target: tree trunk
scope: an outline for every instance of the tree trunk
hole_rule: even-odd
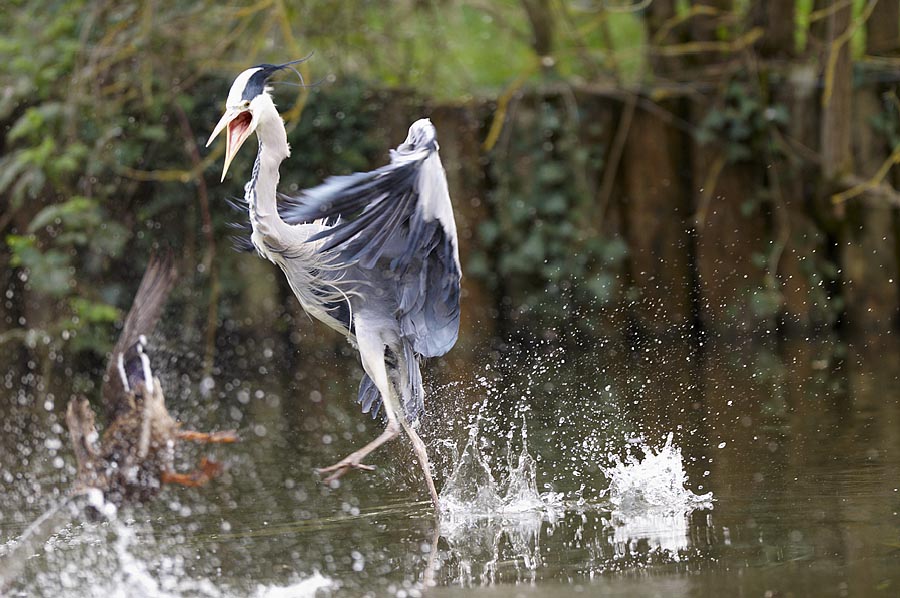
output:
[[[893,207],[877,201],[867,202],[862,198],[857,198],[848,206],[841,253],[844,282],[843,292],[846,303],[847,324],[852,332],[875,332],[889,329],[898,314],[898,266],[894,242]],[[871,124],[872,117],[882,110],[877,87],[858,90],[856,97],[857,112],[854,119],[855,149],[861,176],[866,179],[874,175],[887,157],[888,152],[881,135]]]
[[[691,2],[692,8],[707,8],[714,9],[708,13],[703,13],[695,15],[691,21],[691,35],[693,41],[715,41],[718,37],[717,30],[721,22],[721,16],[733,9],[733,0],[694,0]],[[715,12],[719,14],[710,14]]]
[[[824,263],[826,238],[811,216],[810,207],[815,204],[816,189],[807,182],[817,180],[819,170],[816,164],[795,158],[786,162],[774,164],[768,170],[780,184],[780,188],[774,190],[775,210],[782,210],[782,224],[787,230],[775,230],[776,243],[786,231],[786,242],[777,267],[782,303],[781,323],[785,332],[808,332],[830,325],[833,315],[823,283],[824,274],[831,269]],[[793,116],[787,126],[787,135],[809,149],[819,146],[821,115],[816,68],[804,62],[792,64],[789,80],[793,83],[773,89],[774,101],[787,107]]]
[[[680,177],[681,170],[680,133],[657,116],[638,109],[631,126],[623,160],[623,199],[632,283],[639,292],[641,300],[635,307],[634,316],[639,329],[656,336],[676,330],[684,330],[692,323],[690,266],[688,249],[690,242],[689,204]]]
[[[837,5],[834,11],[829,15],[826,41],[825,84],[822,101],[823,105],[822,133],[821,138],[822,173],[826,181],[833,183],[842,175],[852,172],[851,134],[852,112],[852,65],[849,39],[838,46],[838,39],[851,26],[852,6],[843,0],[832,0],[832,5]]]
[[[824,49],[826,45],[828,31],[828,20],[824,18],[820,18],[815,21],[810,22],[807,33],[806,54],[812,57],[821,57],[824,53]],[[822,14],[835,0],[814,0],[812,8],[812,14],[818,13]]]
[[[549,0],[522,0],[532,31],[532,47],[538,57],[551,56],[554,44],[554,19]]]
[[[680,65],[678,58],[673,56],[659,56],[656,51],[657,47],[665,44],[677,43],[677,34],[671,30],[660,35],[663,27],[673,18],[677,16],[677,0],[654,0],[646,10],[646,23],[648,42],[647,50],[650,56],[649,61],[654,73],[664,75],[678,72]]]
[[[883,55],[895,53],[900,45],[900,0],[879,0],[866,24],[867,37],[866,52],[871,55]]]
[[[764,58],[789,58],[794,54],[795,26],[795,2],[791,0],[758,0],[751,3],[749,14],[749,23],[751,27],[760,27],[764,33],[763,37],[757,42],[756,48],[760,56]]]

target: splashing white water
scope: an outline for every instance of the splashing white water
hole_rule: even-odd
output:
[[[42,595],[111,598],[138,596],[153,598],[178,598],[182,596],[194,596],[208,598],[225,598],[251,595],[256,598],[313,597],[336,586],[335,582],[317,571],[307,577],[294,576],[287,584],[257,584],[252,595],[248,588],[231,587],[211,578],[191,574],[191,559],[190,554],[173,548],[183,544],[183,538],[172,538],[173,545],[157,543],[151,528],[141,524],[124,520],[118,511],[97,492],[80,500],[66,501],[59,510],[68,515],[69,522],[58,521],[57,531],[24,548],[33,555],[29,559],[37,572],[31,576],[28,571],[17,580],[21,571],[16,571],[6,579],[0,578],[17,595]],[[84,521],[87,507],[94,509],[94,515],[103,514],[99,522]]]
[[[540,545],[563,518],[580,511],[583,523],[586,511],[610,511],[610,516],[600,515],[601,526],[611,530],[604,537],[612,552],[599,567],[613,570],[623,562],[653,558],[676,562],[690,556],[689,515],[694,509],[712,508],[712,493],[697,495],[685,487],[687,478],[680,449],[674,445],[672,433],[660,450],[643,444],[636,447],[641,459],[633,453],[623,460],[613,455],[606,456],[612,465],[602,470],[609,480],[609,486],[597,494],[608,497],[597,504],[583,499],[584,485],[570,497],[538,490],[538,463],[529,451],[525,424],[506,435],[508,443],[521,448],[507,450],[506,459],[491,460],[491,441],[481,436],[476,418],[464,448],[458,456],[442,493],[441,532],[449,547],[441,556],[442,566],[463,586],[494,584],[501,578],[501,563],[516,563],[516,582],[532,582],[545,557]]]
[[[312,598],[320,594],[320,590],[324,591],[334,587],[335,585],[331,579],[318,572],[316,572],[311,576],[286,586],[259,586],[254,598]]]
[[[520,563],[522,580],[531,580],[543,561],[540,542],[541,532],[545,524],[553,525],[564,512],[562,494],[538,491],[536,462],[528,449],[527,427],[524,421],[518,431],[521,447],[515,451],[517,430],[513,429],[505,436],[509,442],[505,461],[499,468],[499,483],[492,470],[491,460],[486,452],[490,442],[480,435],[481,413],[470,427],[467,443],[455,461],[452,471],[441,493],[441,533],[448,543],[449,551],[443,558],[445,566],[454,571],[453,577],[463,586],[495,584],[499,563],[515,561]]]
[[[514,429],[506,436],[510,444],[505,463],[499,468],[499,483],[483,447],[489,444],[480,434],[477,418],[470,430],[466,445],[455,461],[452,471],[441,493],[442,507],[446,515],[472,517],[502,516],[516,513],[541,512],[556,517],[570,504],[560,492],[539,492],[537,479],[538,475],[535,458],[529,453],[527,427],[524,422],[519,430],[521,447],[517,452],[511,446],[516,443]],[[614,515],[619,517],[652,514],[683,513],[702,508],[711,508],[714,501],[712,493],[697,495],[686,487],[687,479],[681,449],[673,444],[673,433],[669,434],[663,447],[657,450],[646,444],[636,446],[643,459],[631,452],[624,460],[616,455],[607,455],[613,465],[601,469],[609,480],[608,487],[598,494],[607,497]],[[586,506],[579,493],[572,506]]]
[[[489,461],[480,446],[482,442],[477,425],[471,428],[467,444],[458,458],[441,493],[442,510],[448,515],[479,516],[502,515],[531,512],[545,512],[552,516],[555,510],[562,508],[562,495],[552,492],[539,492],[537,484],[537,474],[535,461],[528,449],[527,428],[523,422],[521,430],[521,449],[517,453],[510,447],[499,483],[495,479]]]
[[[701,508],[711,508],[714,500],[712,492],[701,495],[695,494],[685,486],[687,480],[680,448],[673,445],[673,434],[670,432],[663,447],[658,452],[646,444],[640,447],[644,453],[644,458],[640,459],[632,454],[622,460],[615,456],[612,458],[613,466],[603,469],[609,480],[608,497],[616,515],[634,515],[647,512],[670,513],[680,513]]]

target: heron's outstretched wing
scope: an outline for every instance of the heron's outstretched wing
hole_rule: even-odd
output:
[[[143,369],[136,370],[136,364],[142,363],[137,353],[142,353],[144,343],[140,336],[151,334],[160,316],[165,303],[177,279],[177,273],[172,255],[167,253],[163,255],[155,254],[151,256],[119,338],[113,350],[107,366],[101,391],[104,409],[111,421],[123,406],[123,400],[127,391],[120,373],[120,356],[122,356],[126,379],[143,375]]]
[[[320,186],[304,191],[297,197],[282,199],[280,210],[283,219],[291,225],[326,218],[337,219],[333,225],[310,239],[324,241],[321,251],[339,251],[343,260],[367,269],[384,269],[388,275],[383,278],[388,289],[396,294],[402,335],[412,343],[416,353],[428,357],[443,355],[456,343],[459,325],[459,298],[461,269],[458,254],[457,233],[444,170],[440,160],[434,127],[428,119],[421,119],[411,126],[406,141],[391,153],[391,163],[374,171],[330,178]]]

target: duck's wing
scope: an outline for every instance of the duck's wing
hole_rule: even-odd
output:
[[[145,272],[123,326],[122,331],[110,357],[105,373],[101,393],[104,409],[111,422],[123,406],[123,399],[136,382],[153,375],[149,373],[149,363],[145,352],[146,336],[152,333],[159,319],[167,299],[177,280],[177,273],[171,253],[151,255]]]

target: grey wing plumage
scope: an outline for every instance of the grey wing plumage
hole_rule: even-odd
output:
[[[122,400],[127,392],[121,373],[119,357],[122,356],[126,380],[143,376],[142,360],[138,355],[143,353],[144,340],[142,336],[151,334],[159,319],[166,301],[177,279],[177,272],[171,254],[153,254],[150,259],[124,324],[123,329],[113,350],[107,366],[101,391],[104,409],[111,421],[123,406]]]
[[[414,421],[425,412],[421,373],[418,361],[410,343],[403,341],[403,361],[407,369],[407,379],[409,383],[409,392],[403,396],[402,405],[409,421]],[[373,419],[377,416],[382,406],[382,399],[379,391],[368,374],[364,374],[359,387],[357,402],[361,405],[362,413],[370,413]]]
[[[382,405],[380,393],[371,378],[365,373],[360,382],[357,401],[360,405],[363,413],[370,413],[373,418],[377,417]]]
[[[329,178],[324,184],[305,191],[293,198],[282,198],[280,210],[283,219],[292,225],[322,219],[333,219],[334,224],[310,239],[324,241],[321,251],[339,251],[343,260],[367,269],[384,268],[392,275],[384,277],[387,290],[396,293],[399,309],[398,318],[404,338],[410,342],[417,354],[427,357],[443,355],[456,343],[459,325],[460,267],[456,229],[444,170],[440,161],[434,127],[428,119],[421,119],[411,126],[406,141],[391,153],[391,163],[373,171]]]

